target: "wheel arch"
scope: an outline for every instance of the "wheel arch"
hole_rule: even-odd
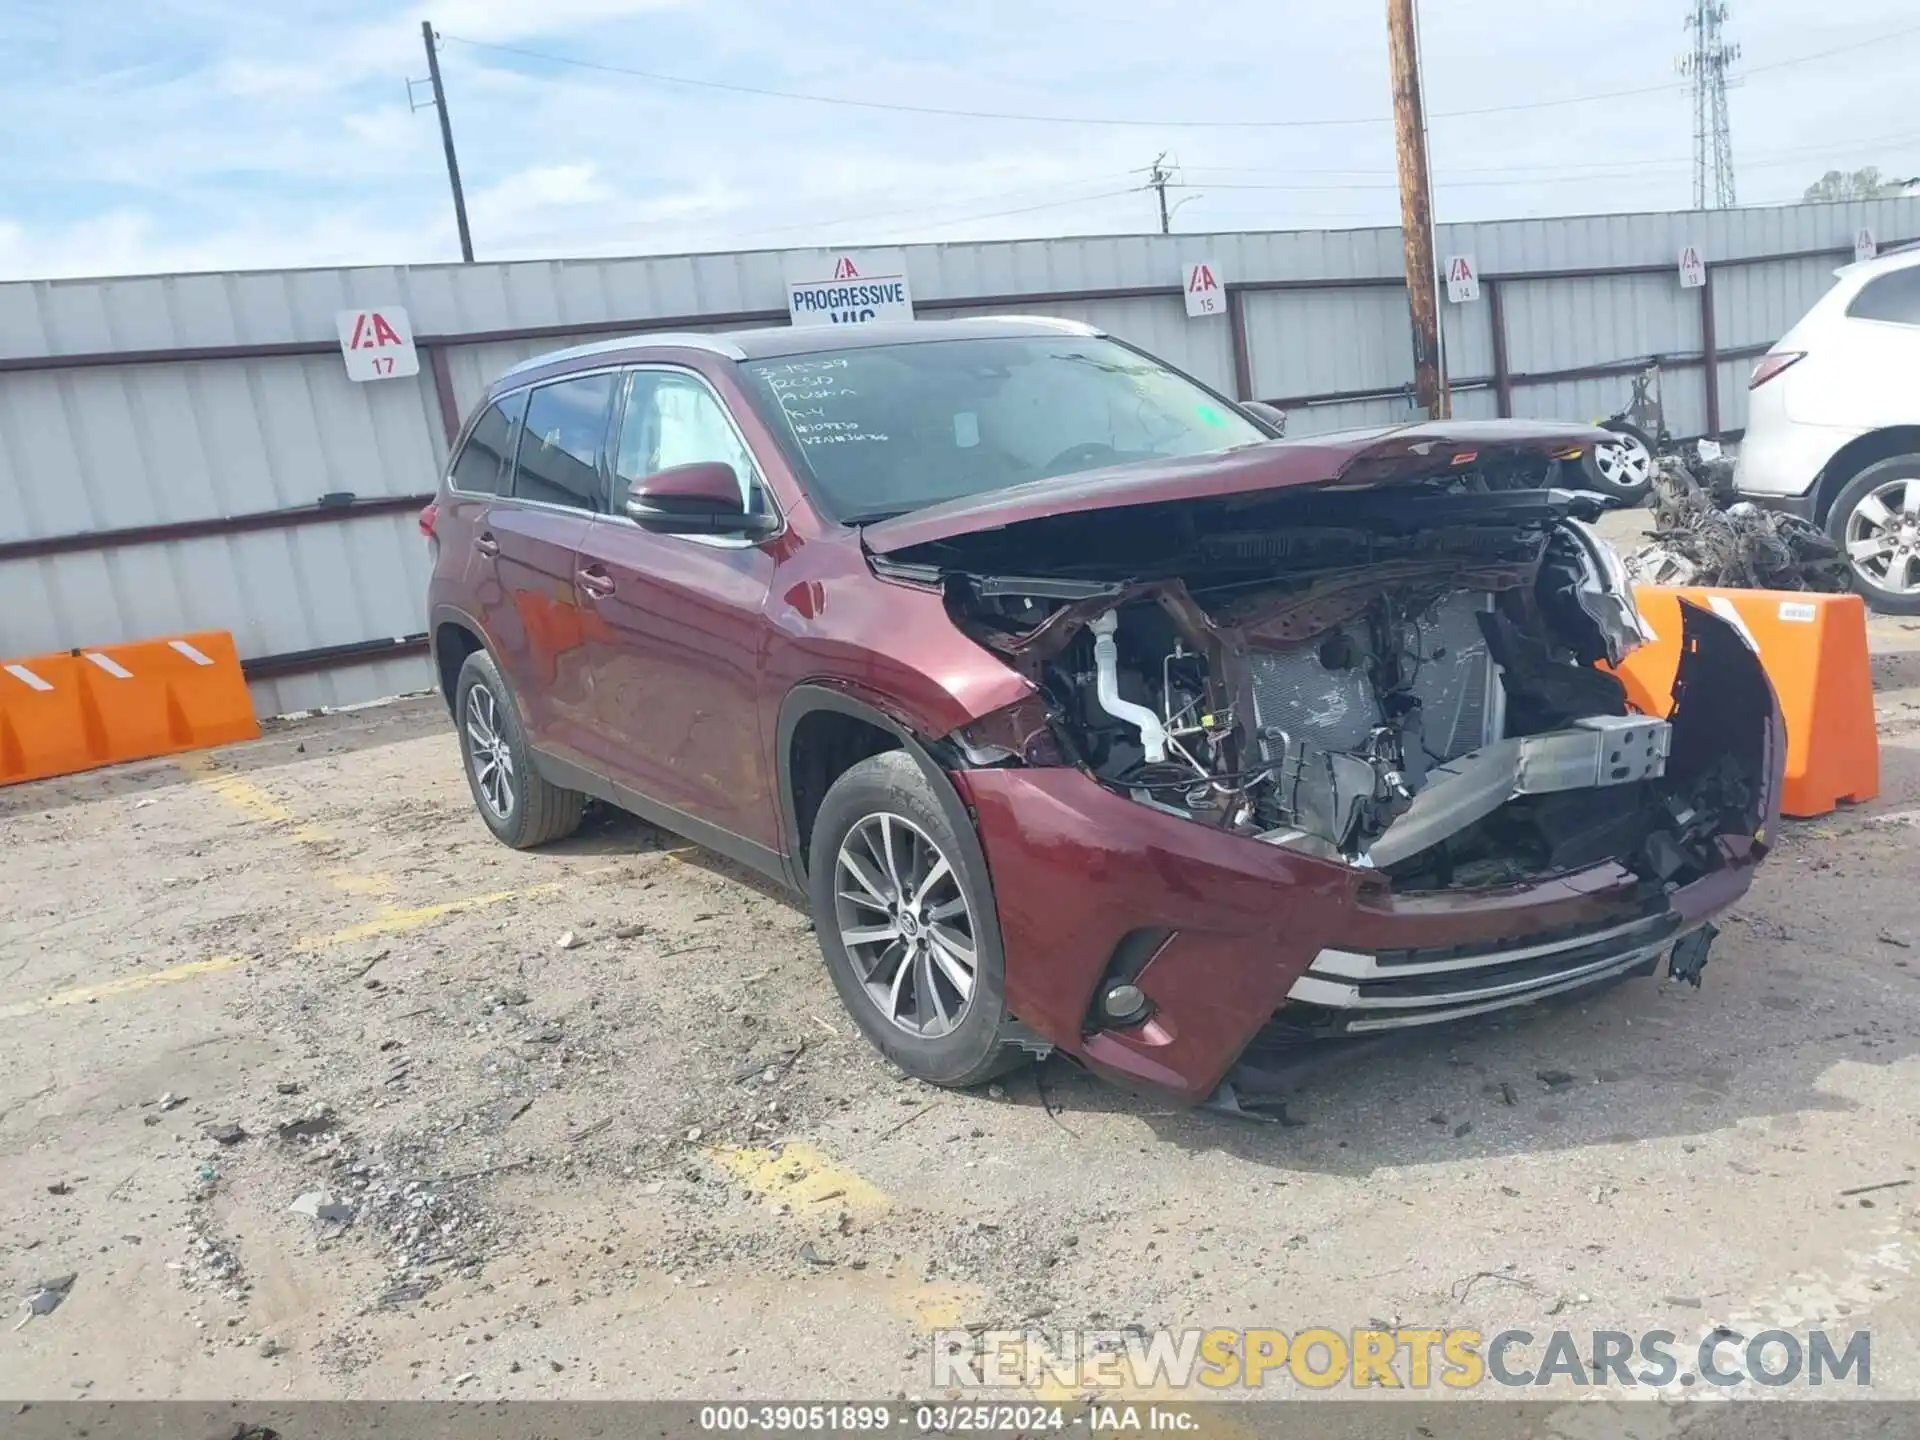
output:
[[[1827,523],[1833,504],[1847,484],[1872,465],[1908,454],[1920,455],[1920,425],[1901,425],[1873,430],[1850,441],[1836,452],[1822,468],[1816,484],[1814,522],[1823,526]]]
[[[455,693],[461,669],[470,655],[482,651],[498,660],[481,627],[471,616],[455,607],[442,605],[433,611],[429,628],[429,649],[438,688],[451,714],[456,698]]]
[[[794,876],[802,889],[806,888],[812,819],[826,791],[844,770],[870,755],[896,749],[907,752],[923,774],[978,874],[989,873],[971,814],[948,775],[914,731],[901,718],[844,689],[809,682],[793,688],[784,699],[779,714],[776,744],[776,780],[783,840]],[[832,752],[828,766],[816,767],[798,751],[814,735],[856,733],[842,726],[862,727],[876,737],[870,748],[852,747]],[[991,921],[998,941],[996,916]]]

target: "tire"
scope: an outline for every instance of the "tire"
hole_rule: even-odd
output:
[[[481,649],[467,657],[456,682],[454,714],[464,768],[477,811],[495,837],[514,849],[531,849],[571,835],[580,825],[586,802],[585,795],[550,784],[536,770],[514,700],[490,655]]]
[[[1920,615],[1920,455],[1904,455],[1876,462],[1851,479],[1837,495],[1826,517],[1826,532],[1848,556],[1853,586],[1876,612],[1898,615]],[[1856,556],[1851,547],[1870,541],[1881,541],[1888,549]]]
[[[930,1083],[958,1089],[978,1085],[1018,1066],[1023,1054],[1004,1042],[1004,961],[989,878],[970,860],[930,783],[911,754],[893,750],[865,759],[841,774],[824,798],[814,823],[810,846],[809,887],[816,929],[828,970],[845,1008],[872,1044],[908,1074]],[[904,893],[911,904],[903,916],[885,907]],[[851,938],[862,931],[891,932],[862,942]],[[957,980],[963,971],[971,975],[963,995]]]
[[[1643,502],[1652,492],[1652,463],[1655,447],[1650,437],[1638,427],[1624,420],[1600,421],[1600,427],[1620,435],[1621,441],[1617,447],[1589,447],[1582,455],[1580,461],[1585,484],[1598,492],[1629,506]],[[1599,452],[1604,448],[1610,450],[1612,458]]]

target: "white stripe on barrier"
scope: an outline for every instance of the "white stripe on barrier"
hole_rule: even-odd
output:
[[[173,640],[169,642],[170,647],[197,665],[202,666],[212,666],[214,662],[191,644],[183,640]]]
[[[111,657],[98,652],[84,652],[85,658],[114,678],[132,678],[131,673]]]
[[[1728,622],[1757,655],[1759,648],[1757,640],[1734,605],[1728,597],[1721,595],[1708,596],[1709,607],[1719,616]]]
[[[50,691],[55,687],[34,672],[19,664],[6,664],[4,670],[34,690],[43,692]]]

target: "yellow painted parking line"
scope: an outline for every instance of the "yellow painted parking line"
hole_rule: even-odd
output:
[[[878,1213],[889,1209],[891,1197],[860,1175],[837,1164],[816,1146],[806,1141],[790,1141],[776,1147],[714,1147],[710,1153],[720,1167],[762,1199],[790,1204],[800,1214],[813,1205],[828,1215],[841,1209]]]
[[[970,1317],[982,1313],[986,1303],[985,1292],[977,1287],[956,1288],[924,1284],[917,1287],[905,1297],[902,1307],[919,1328],[928,1331],[952,1330],[963,1326]]]
[[[220,769],[205,755],[190,753],[176,757],[175,763],[197,786],[244,814],[267,823],[294,825],[290,836],[301,843],[317,844],[331,841],[334,837],[322,827],[297,822],[294,814],[272,793],[242,776]]]
[[[323,949],[388,935],[400,934],[421,928],[445,916],[488,907],[516,899],[558,891],[560,882],[549,882],[533,886],[500,891],[412,908],[383,906],[374,918],[327,934],[303,937],[297,944],[299,949],[309,951]]]
[[[331,872],[328,879],[345,894],[373,896],[386,896],[394,893],[396,886],[391,876],[382,872],[359,873],[345,870]]]
[[[90,1003],[237,968],[245,964],[250,956],[233,954],[213,957],[91,985],[76,987],[31,1000],[0,1005],[0,1019],[18,1018],[52,1009]]]

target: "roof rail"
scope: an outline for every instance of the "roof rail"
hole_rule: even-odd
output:
[[[640,332],[543,353],[518,363],[504,372],[498,379],[503,380],[526,371],[562,361],[585,358],[645,345],[701,349],[735,360],[745,360],[745,352],[726,338],[697,332]]]

